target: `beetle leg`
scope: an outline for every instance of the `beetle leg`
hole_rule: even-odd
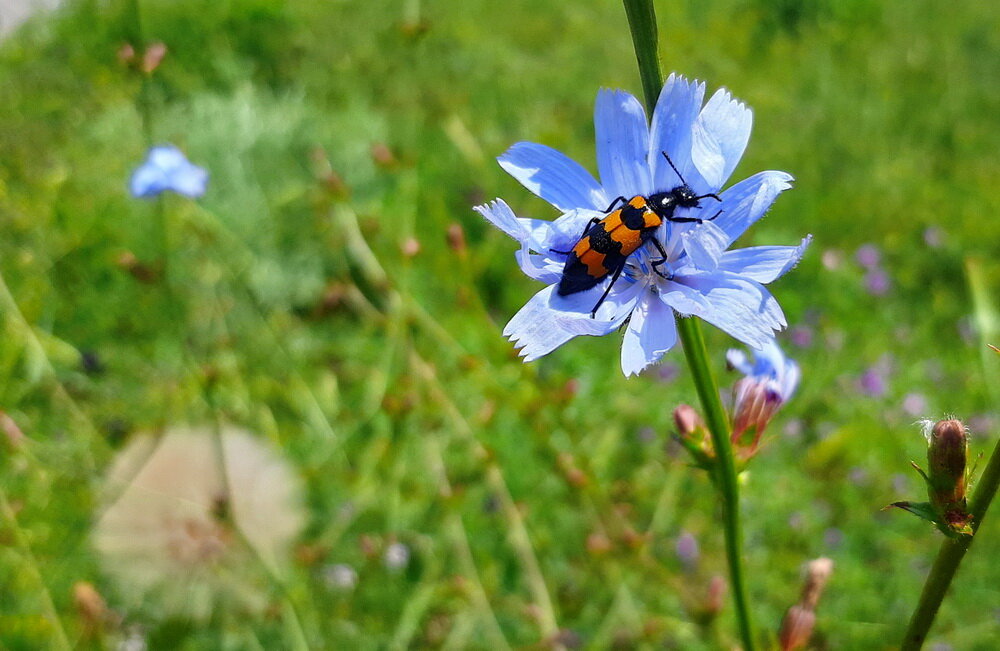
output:
[[[660,259],[651,261],[650,265],[655,273],[666,280],[673,280],[673,272],[668,276],[657,268],[661,266],[668,261],[667,255],[662,245],[657,238],[653,238],[652,240],[661,256]]]
[[[601,219],[595,217],[590,220],[580,236],[576,241],[582,240],[588,231],[596,224],[601,222]],[[550,248],[550,252],[567,255],[573,251],[562,251]]]
[[[606,299],[611,289],[623,271],[625,264],[624,260],[615,271],[611,280],[611,281],[599,300],[592,309],[591,316],[592,319],[596,318],[596,312]]]
[[[618,196],[613,200],[605,210],[604,213],[610,213],[615,205],[619,202],[626,203],[627,199],[623,196]]]

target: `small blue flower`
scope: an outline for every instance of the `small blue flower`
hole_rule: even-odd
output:
[[[641,104],[628,92],[603,90],[598,94],[595,112],[597,159],[602,184],[570,158],[544,145],[522,142],[514,145],[498,159],[501,166],[528,189],[564,213],[553,222],[517,217],[502,199],[474,209],[522,245],[515,257],[523,273],[546,284],[510,321],[504,330],[526,362],[542,357],[577,335],[608,335],[629,319],[623,342],[621,362],[625,376],[636,374],[657,361],[678,342],[674,314],[700,317],[754,348],[764,346],[787,321],[773,296],[763,287],[791,269],[801,257],[810,238],[795,246],[761,246],[729,251],[725,250],[766,212],[779,193],[790,187],[791,175],[777,171],[760,172],[720,193],[721,203],[705,200],[701,209],[680,209],[675,216],[710,218],[721,210],[716,220],[700,223],[665,223],[655,235],[667,253],[667,262],[659,268],[670,280],[655,274],[650,263],[660,257],[651,242],[634,253],[593,319],[590,312],[611,281],[607,278],[593,289],[561,297],[555,292],[567,256],[552,251],[568,251],[579,238],[590,219],[599,218],[614,197],[646,196],[681,185],[681,180],[661,154],[665,151],[697,195],[719,192],[740,159],[748,142],[752,119],[751,111],[722,88],[703,106],[705,86],[671,74],[663,88],[650,125]]]
[[[167,190],[192,198],[200,197],[205,193],[208,177],[206,170],[189,162],[182,152],[173,145],[162,145],[150,148],[146,159],[133,173],[130,179],[129,188],[132,195],[138,198],[154,197]]]
[[[787,402],[795,392],[801,377],[801,372],[797,363],[785,355],[774,339],[759,349],[753,351],[753,362],[742,350],[732,349],[727,351],[727,360],[730,366],[744,374],[751,381],[763,384],[782,403]]]
[[[786,357],[775,341],[771,340],[755,352],[752,362],[742,350],[730,349],[727,353],[727,362],[746,376],[735,383],[732,422],[732,439],[740,459],[745,461],[755,455],[759,448],[762,435],[775,414],[794,394],[800,379],[800,370],[796,362]],[[744,432],[753,435],[744,441]]]

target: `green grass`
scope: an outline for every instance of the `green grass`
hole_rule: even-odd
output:
[[[544,141],[593,168],[592,98],[602,85],[641,93],[624,11],[616,2],[435,4],[356,2],[142,2],[145,38],[166,42],[170,52],[148,87],[154,141],[176,143],[212,173],[209,193],[198,203],[167,197],[170,285],[139,282],[116,262],[125,250],[152,264],[159,257],[158,207],[128,198],[124,182],[147,148],[136,104],[140,85],[115,59],[127,30],[123,3],[90,0],[29,24],[0,46],[0,274],[0,403],[29,439],[20,449],[0,442],[0,647],[45,648],[63,635],[74,645],[108,647],[138,624],[154,647],[288,648],[295,644],[292,609],[309,646],[335,648],[528,646],[557,629],[573,631],[591,648],[665,643],[672,648],[714,648],[735,638],[728,606],[712,634],[693,623],[711,576],[726,573],[715,502],[708,481],[668,444],[673,406],[696,398],[686,373],[671,382],[620,377],[618,336],[574,341],[541,361],[522,366],[499,331],[537,287],[515,270],[512,242],[471,212],[471,204],[501,195],[520,214],[552,218],[555,213],[505,175],[492,159],[516,140]],[[773,439],[747,472],[743,494],[751,600],[761,633],[771,635],[799,591],[802,562],[827,554],[837,565],[820,607],[816,643],[834,648],[888,648],[899,640],[940,540],[931,526],[882,506],[900,498],[924,499],[908,460],[923,457],[923,442],[901,402],[912,391],[926,395],[929,415],[990,416],[997,426],[996,360],[982,357],[980,341],[959,336],[975,312],[965,276],[966,260],[980,260],[984,300],[996,302],[1000,280],[996,152],[1000,150],[997,10],[972,3],[781,2],[658,3],[664,68],[726,86],[755,109],[755,135],[734,180],[762,169],[788,169],[798,181],[742,244],[795,243],[808,232],[816,238],[803,264],[773,287],[792,324],[814,328],[814,345],[790,351],[804,367],[801,390],[772,427]],[[210,622],[193,623],[167,617],[153,600],[133,605],[103,576],[89,539],[105,467],[131,434],[182,422],[207,423],[213,413],[279,445],[307,484],[309,520],[294,567],[266,613],[253,619],[221,608]],[[992,648],[1000,599],[1000,517],[983,526],[931,635],[960,649]],[[123,620],[92,634],[72,602],[73,585],[91,581]],[[885,297],[868,296],[852,252],[868,241],[881,246],[894,289]],[[858,375],[888,353],[894,367],[886,397],[864,397],[854,390]],[[414,554],[405,572],[394,574],[364,548],[406,542]],[[351,563],[360,575],[354,592],[337,592],[323,581],[324,566]],[[692,569],[675,558],[674,541],[684,531],[695,534],[703,555]],[[723,351],[734,342],[710,328],[705,333],[724,385]],[[469,246],[462,254],[447,247],[446,231],[460,224]],[[388,144],[397,162],[380,167],[369,153],[374,143]],[[347,198],[325,189],[327,165],[349,189]],[[943,247],[927,247],[922,232],[931,225],[944,231]],[[820,264],[823,251],[841,251],[844,264],[833,271]],[[609,553],[587,552],[591,533],[609,538]],[[988,450],[998,431],[976,431],[975,449]],[[84,371],[83,352],[97,353],[103,372]],[[410,237],[421,244],[413,258],[400,251]]]

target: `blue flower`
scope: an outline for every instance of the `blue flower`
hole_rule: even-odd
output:
[[[797,388],[801,374],[796,362],[786,357],[773,339],[757,350],[753,351],[754,360],[750,360],[742,350],[730,349],[727,353],[727,362],[746,376],[735,383],[734,390],[732,425],[732,440],[737,449],[737,457],[746,461],[758,451],[762,434],[773,417],[785,402],[789,400]],[[744,432],[752,435],[749,441],[744,440]]]
[[[761,383],[782,403],[787,402],[795,392],[802,374],[797,363],[785,355],[774,339],[759,349],[753,351],[753,360],[749,359],[744,351],[736,349],[727,350],[727,360],[730,366],[744,374],[749,381]]]
[[[208,174],[204,169],[189,162],[182,152],[173,145],[163,145],[150,148],[145,161],[133,172],[128,186],[132,195],[139,198],[154,197],[167,190],[192,198],[202,197],[206,189]]]
[[[607,278],[592,289],[563,297],[555,293],[567,256],[553,252],[571,249],[592,217],[601,218],[612,199],[669,190],[683,183],[660,152],[666,152],[696,194],[718,193],[740,159],[747,144],[752,120],[751,110],[720,88],[703,107],[704,85],[671,74],[661,93],[650,125],[637,98],[622,91],[601,90],[596,100],[595,119],[598,167],[602,184],[581,166],[550,147],[521,141],[498,158],[500,165],[526,187],[564,213],[554,221],[518,218],[502,199],[475,209],[522,246],[515,256],[523,273],[546,284],[510,321],[503,333],[515,343],[525,361],[535,360],[578,335],[606,335],[628,320],[620,360],[625,376],[635,375],[659,359],[678,342],[674,314],[700,317],[754,348],[764,346],[786,322],[778,303],[764,287],[797,264],[810,238],[795,246],[761,246],[729,251],[725,250],[766,212],[777,196],[791,185],[792,176],[780,171],[761,172],[720,193],[721,203],[704,199],[701,208],[679,209],[675,216],[710,218],[721,210],[717,219],[700,223],[665,223],[656,234],[668,257],[660,269],[670,280],[654,273],[650,263],[660,257],[651,241],[634,253],[593,319],[590,313],[611,280]]]

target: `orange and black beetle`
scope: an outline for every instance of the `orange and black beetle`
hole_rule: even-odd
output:
[[[661,255],[660,259],[650,262],[654,271],[663,277],[658,268],[668,259],[662,245],[654,236],[657,229],[665,221],[684,223],[703,222],[702,218],[674,217],[676,208],[698,208],[700,200],[709,197],[721,201],[717,194],[712,193],[697,195],[685,181],[665,152],[664,156],[683,183],[667,192],[660,192],[647,196],[638,195],[628,200],[622,196],[617,197],[604,212],[608,214],[604,217],[591,219],[578,242],[568,251],[552,251],[568,255],[557,290],[560,297],[591,289],[611,273],[612,279],[602,296],[594,306],[591,313],[592,319],[623,270],[628,257],[648,241],[652,241]],[[624,205],[611,212],[620,201]],[[715,219],[721,211],[707,220]]]

